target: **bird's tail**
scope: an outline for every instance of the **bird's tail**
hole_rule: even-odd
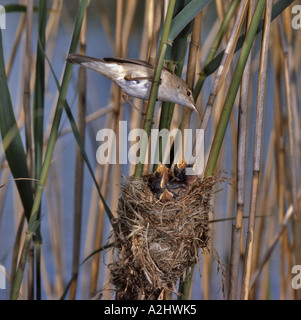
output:
[[[78,54],[69,54],[66,60],[68,62],[74,64],[81,65],[98,73],[107,77],[111,79],[115,79],[114,78],[116,71],[115,69],[119,67],[117,66],[111,66],[113,65],[103,60],[91,57]]]

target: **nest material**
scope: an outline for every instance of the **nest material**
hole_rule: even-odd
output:
[[[211,207],[210,202],[213,191],[212,187],[215,183],[224,181],[220,174],[207,178],[198,178],[189,187],[186,193],[178,198],[164,203],[157,199],[150,190],[148,184],[149,176],[145,176],[143,180],[130,179],[125,181],[122,188],[122,193],[118,203],[116,227],[113,235],[116,247],[115,261],[110,265],[111,279],[116,288],[119,299],[139,300],[144,299],[156,299],[163,290],[176,292],[176,284],[179,279],[184,279],[188,268],[193,262],[197,262],[198,250],[207,251],[209,246],[210,234],[208,224]]]

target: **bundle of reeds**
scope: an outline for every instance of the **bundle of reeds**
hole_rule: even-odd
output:
[[[293,265],[301,265],[300,202],[300,107],[300,50],[299,11],[295,0],[184,0],[125,0],[78,0],[78,9],[61,0],[19,1],[7,0],[0,9],[0,16],[6,9],[8,30],[0,32],[0,263],[5,266],[10,279],[8,297],[12,299],[65,299],[70,290],[69,298],[91,298],[99,288],[101,299],[113,299],[112,281],[120,299],[156,299],[163,290],[168,298],[218,298],[239,299],[300,298],[300,291],[292,287]],[[206,158],[204,174],[180,196],[165,201],[151,190],[149,181],[154,176],[145,174],[156,170],[156,166],[134,163],[126,167],[119,163],[92,166],[97,146],[94,135],[85,145],[85,133],[95,132],[104,127],[116,132],[116,145],[121,143],[118,133],[120,120],[130,120],[128,128],[144,129],[147,134],[139,154],[147,154],[151,129],[204,129]],[[141,113],[125,104],[120,89],[114,86],[108,95],[99,94],[104,87],[81,68],[79,75],[65,59],[74,52],[101,58],[106,56],[141,59],[154,66],[155,74],[148,102],[130,101]],[[157,103],[157,94],[160,87],[160,73],[165,67],[185,80],[193,95],[200,118],[193,117],[191,111],[169,102]],[[214,196],[214,184],[223,177],[215,175],[223,167],[237,184]],[[74,181],[66,181],[64,174],[71,171],[70,161],[65,161],[66,144],[74,147]],[[200,252],[209,252],[198,265],[202,278],[192,273]],[[17,28],[11,24],[11,13],[20,20]],[[111,225],[115,228],[110,242],[105,244]],[[78,82],[78,99],[74,99],[74,91],[75,77]],[[116,245],[101,262],[104,250]],[[122,174],[136,179],[129,178],[121,185],[120,178]],[[98,39],[103,30],[109,43]],[[216,247],[222,258],[212,259]],[[163,162],[163,155],[168,148],[161,148],[159,160]],[[215,216],[208,222],[208,213],[214,209]],[[78,102],[76,122],[74,115],[74,102]],[[218,275],[211,270],[225,267]],[[91,194],[85,184],[93,186]],[[71,140],[63,140],[70,132]],[[62,143],[65,151],[57,151]],[[73,206],[75,216],[69,216]],[[71,277],[66,285],[66,273]],[[69,202],[73,194],[75,203]],[[84,163],[89,172],[85,174]]]

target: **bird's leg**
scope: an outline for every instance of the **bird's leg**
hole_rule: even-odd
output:
[[[122,96],[125,101],[126,102],[137,111],[140,113],[142,118],[146,121],[151,121],[149,120],[145,117],[146,115],[145,113],[141,112],[139,108],[134,105],[130,100],[128,95],[127,94],[123,94]]]
[[[139,108],[134,105],[130,100],[128,95],[127,94],[123,94],[122,96],[126,103],[127,102],[132,107],[140,113],[141,113],[141,114],[145,120],[145,114],[141,112]]]

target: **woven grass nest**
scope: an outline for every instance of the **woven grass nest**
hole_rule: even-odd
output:
[[[187,269],[193,262],[197,263],[199,248],[203,253],[209,250],[210,233],[208,224],[211,207],[210,201],[213,193],[213,186],[218,182],[222,182],[226,179],[220,173],[208,178],[197,177],[185,190],[180,196],[164,202],[151,191],[150,184],[155,178],[155,174],[144,176],[141,181],[133,178],[125,180],[122,188],[117,211],[116,227],[112,236],[115,243],[115,260],[109,266],[111,274],[111,281],[116,288],[118,299],[135,300],[142,300],[157,299],[162,291],[177,293],[176,285],[180,279],[185,279]],[[167,174],[172,175],[171,170]]]

